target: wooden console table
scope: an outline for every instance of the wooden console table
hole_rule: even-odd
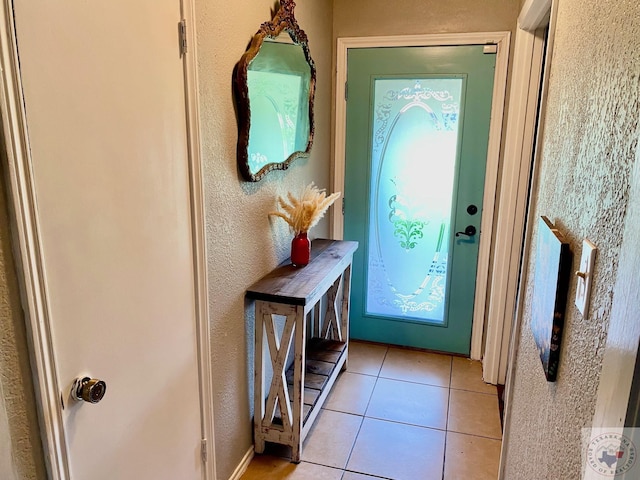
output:
[[[295,268],[287,261],[249,288],[246,297],[255,300],[255,359],[254,430],[255,452],[263,453],[266,441],[292,446],[292,462],[300,462],[303,442],[322,406],[339,372],[345,368],[348,354],[349,300],[352,258],[358,242],[317,239],[312,241],[311,261],[306,267]],[[267,396],[265,396],[265,369],[263,363],[264,336],[267,342],[273,373]],[[274,316],[286,316],[282,335],[278,339]],[[293,362],[287,362],[293,341]],[[326,314],[321,316],[320,307],[326,303]],[[307,338],[307,330],[311,330],[311,338]],[[326,296],[326,302],[320,301]]]

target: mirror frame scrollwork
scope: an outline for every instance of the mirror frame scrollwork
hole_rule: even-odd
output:
[[[314,131],[314,114],[313,110],[316,78],[316,68],[309,52],[307,35],[299,26],[294,15],[295,2],[291,0],[280,0],[278,10],[272,20],[262,24],[236,66],[234,74],[234,91],[236,99],[238,122],[237,158],[239,170],[246,181],[257,182],[270,172],[276,170],[286,170],[295,159],[308,157],[313,143]],[[310,77],[308,105],[309,123],[309,133],[307,145],[305,151],[295,151],[287,158],[280,162],[274,162],[266,164],[256,172],[251,170],[248,156],[249,138],[251,123],[251,110],[249,98],[248,77],[248,68],[252,61],[258,54],[265,39],[275,39],[284,32],[288,34],[294,44],[298,45],[302,48],[306,60],[310,68]]]

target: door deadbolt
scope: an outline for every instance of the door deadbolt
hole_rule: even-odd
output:
[[[478,209],[476,205],[470,204],[467,208],[467,213],[470,215],[475,215],[478,211]]]
[[[465,235],[471,237],[475,235],[476,235],[477,231],[476,227],[472,225],[470,225],[465,228],[465,231],[462,231],[456,232],[455,236],[458,237],[462,235]]]
[[[104,381],[87,377],[84,377],[74,380],[71,390],[71,395],[74,400],[78,401],[82,401],[95,404],[101,401],[106,392],[106,384]]]

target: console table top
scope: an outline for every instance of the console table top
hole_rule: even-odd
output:
[[[353,254],[358,247],[358,242],[322,239],[314,239],[311,243],[312,247],[309,265],[302,267],[295,267],[291,265],[290,260],[284,262],[274,270],[252,285],[246,292],[246,297],[250,299],[269,301],[294,305],[307,305],[318,295],[323,293],[328,287],[345,269],[351,263]]]

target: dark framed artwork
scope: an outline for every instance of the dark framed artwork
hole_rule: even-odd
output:
[[[539,221],[538,230],[538,239],[535,259],[534,282],[531,321],[531,327],[547,381],[555,381],[558,369],[559,357],[572,261],[572,254],[569,247],[563,236],[546,217],[542,216]]]

